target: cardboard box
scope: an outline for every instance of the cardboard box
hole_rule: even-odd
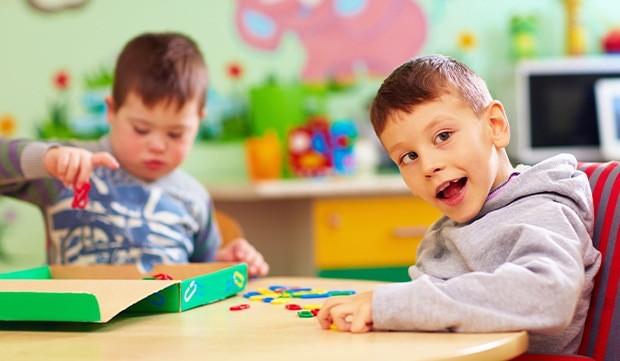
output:
[[[193,263],[181,265],[156,265],[148,275],[142,274],[135,265],[104,265],[82,266],[53,265],[0,274],[0,320],[13,321],[60,321],[105,323],[122,311],[149,312],[179,312],[227,298],[245,289],[247,282],[247,264],[237,263]],[[174,280],[144,280],[143,278],[161,273],[170,275]]]

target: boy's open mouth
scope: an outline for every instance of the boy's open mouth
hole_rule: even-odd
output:
[[[451,181],[446,183],[440,187],[437,193],[437,198],[442,199],[449,199],[456,196],[460,194],[463,188],[467,182],[467,178],[464,177],[459,179]]]

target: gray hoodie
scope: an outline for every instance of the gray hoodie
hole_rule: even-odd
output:
[[[373,296],[373,327],[378,330],[404,330],[470,332],[482,332],[526,330],[530,337],[529,352],[544,353],[575,353],[580,343],[594,278],[600,266],[600,253],[592,245],[593,214],[592,195],[586,175],[576,169],[577,162],[574,156],[563,154],[544,161],[532,167],[520,166],[514,171],[521,173],[491,193],[478,216],[466,223],[458,223],[444,216],[433,225],[419,246],[416,264],[408,270],[413,281],[379,286]]]

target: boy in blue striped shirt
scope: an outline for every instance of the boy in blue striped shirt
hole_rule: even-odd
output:
[[[146,271],[155,264],[218,261],[247,262],[250,276],[267,274],[269,267],[260,253],[247,240],[240,238],[220,248],[220,234],[214,220],[212,199],[201,184],[179,168],[192,147],[201,120],[206,114],[205,101],[208,82],[207,71],[202,55],[193,40],[181,34],[169,33],[147,33],[134,38],[124,48],[117,61],[112,95],[106,98],[110,134],[94,142],[49,143],[36,141],[0,139],[0,193],[35,204],[43,212],[47,233],[47,255],[49,263],[94,264],[135,263]],[[81,188],[90,182],[89,203],[85,209],[72,208],[73,192]]]

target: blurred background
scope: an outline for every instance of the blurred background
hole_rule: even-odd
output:
[[[183,167],[206,184],[254,182],[258,180],[326,176],[354,176],[361,172],[394,173],[394,169],[383,157],[368,123],[368,106],[382,80],[396,67],[412,56],[440,52],[466,63],[486,80],[493,96],[505,104],[510,122],[515,122],[515,68],[520,60],[597,56],[615,50],[613,36],[620,25],[620,2],[613,0],[524,0],[514,1],[476,0],[263,0],[0,0],[0,135],[7,137],[96,139],[107,131],[104,97],[109,94],[115,60],[123,45],[142,32],[174,31],[183,33],[195,39],[204,54],[210,74],[207,117],[203,120],[196,147]],[[0,201],[0,270],[45,262],[42,218],[35,208],[2,197]],[[310,139],[309,150],[304,148],[304,139]]]

